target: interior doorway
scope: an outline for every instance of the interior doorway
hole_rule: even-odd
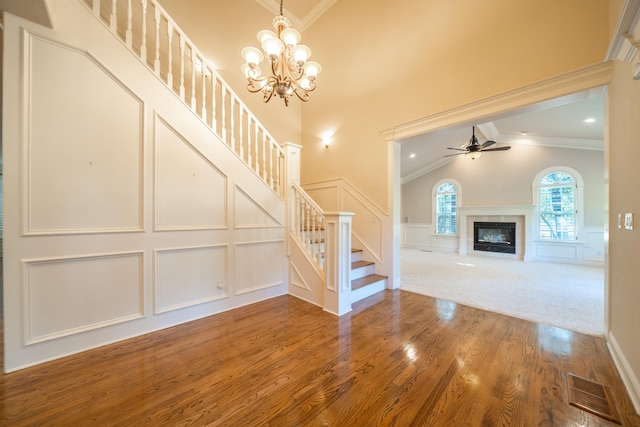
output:
[[[546,101],[536,102],[531,95],[530,87],[481,102],[420,120],[404,127],[400,126],[393,127],[393,132],[385,133],[390,144],[396,145],[394,152],[396,156],[409,155],[403,148],[403,141],[421,134],[431,133],[436,136],[442,136],[457,130],[470,129],[474,124],[507,120],[510,115],[546,110],[550,108],[550,103],[559,101],[568,104],[573,99],[584,97],[586,93],[600,93],[601,100],[604,101],[606,85],[610,78],[610,73],[603,73],[600,83],[595,88],[591,86],[592,81],[585,83],[584,73],[595,73],[608,65],[594,66],[591,71],[583,70],[563,77],[567,83],[564,93],[558,93],[558,88],[554,86],[552,79],[542,84],[543,89],[535,96]],[[409,174],[403,173],[401,165],[404,159],[394,159],[394,190],[403,194],[402,197],[394,197],[394,221],[396,225],[394,239],[397,243],[398,265],[403,239],[403,222],[412,222],[411,215],[403,211],[404,188]],[[606,256],[608,249],[603,238],[601,249],[596,253],[602,259],[604,296],[603,307],[604,312],[603,316],[604,330],[608,327],[607,321],[608,317],[606,310],[608,298],[608,292]],[[604,183],[600,190],[601,198],[599,213],[601,219],[599,223],[604,236],[608,231],[607,202],[608,189]],[[607,136],[603,131],[599,143],[602,156],[600,163],[603,177],[606,172],[604,161],[607,148]],[[441,169],[445,162],[442,158],[434,160],[430,170],[413,171],[412,179],[420,175],[428,174],[435,170]],[[555,147],[568,152],[587,148]],[[603,101],[602,112],[603,121],[605,121],[607,113]],[[449,140],[448,145],[443,145],[442,150],[456,146]],[[496,126],[498,139],[501,135],[499,126]],[[467,197],[470,192],[463,190],[463,198]],[[589,260],[588,264],[596,265],[599,263]],[[434,144],[428,146],[429,150],[434,151]],[[593,222],[587,222],[587,227],[593,227]],[[529,203],[531,203],[531,190],[529,190]],[[518,107],[508,109],[506,105]],[[497,184],[494,180],[488,184]],[[457,139],[464,144],[464,139]],[[523,163],[527,159],[520,159]]]

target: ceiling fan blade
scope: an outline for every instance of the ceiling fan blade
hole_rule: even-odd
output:
[[[454,154],[442,156],[445,157],[449,157],[461,155],[466,154],[467,153],[456,153]]]
[[[481,144],[479,148],[482,149],[486,148],[492,145],[496,144],[496,142],[492,140],[489,140],[482,144]]]
[[[449,147],[446,149],[453,150],[462,151],[466,152],[467,150],[468,149],[454,148]]]
[[[483,152],[492,151],[505,151],[511,149],[511,147],[509,146],[504,146],[506,147],[501,147],[486,149],[478,150]]]

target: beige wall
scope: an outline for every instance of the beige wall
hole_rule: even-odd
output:
[[[631,80],[631,64],[616,61],[614,65],[614,77],[609,91],[610,105],[609,141],[610,169],[610,218],[609,222],[610,240],[609,260],[610,296],[609,302],[610,324],[610,333],[619,346],[636,378],[640,378],[640,334],[637,329],[640,324],[640,266],[638,262],[640,251],[640,195],[638,189],[640,178],[640,171],[637,160],[640,156],[640,147],[638,140],[640,133],[640,81]],[[617,213],[634,213],[635,226],[633,231],[617,229]],[[640,393],[640,389],[635,392]]]
[[[431,196],[434,185],[442,179],[455,179],[462,186],[461,206],[532,205],[532,183],[537,174],[547,168],[558,166],[567,166],[578,171],[584,180],[584,226],[604,227],[604,153],[600,151],[579,150],[523,145],[513,145],[508,155],[501,153],[490,153],[475,161],[460,157],[446,165],[407,183],[402,186],[402,217],[409,216],[412,223],[431,223],[432,202]]]
[[[406,0],[401,2],[365,2],[358,0],[340,0],[303,34],[323,68],[313,99],[302,108],[303,123],[302,182],[306,184],[343,176],[379,205],[387,206],[387,149],[380,131],[389,127],[474,101],[591,64],[601,62],[608,48],[608,3],[598,0],[543,1],[537,0],[507,1],[503,0],[473,1]],[[326,151],[319,140],[325,132],[335,133],[333,146]]]

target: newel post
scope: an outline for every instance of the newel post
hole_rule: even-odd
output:
[[[285,182],[288,187],[292,182],[300,186],[300,168],[301,146],[290,142],[287,142],[282,145],[286,155],[285,164]]]
[[[347,212],[334,212],[325,214],[326,225],[325,236],[326,283],[324,293],[324,310],[339,316],[351,311],[351,285],[350,281],[351,259],[351,229],[353,213]]]

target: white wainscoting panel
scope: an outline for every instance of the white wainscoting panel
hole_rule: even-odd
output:
[[[155,251],[155,289],[156,313],[161,313],[223,298],[227,296],[227,245],[212,246],[159,250]]]
[[[431,224],[402,224],[403,235],[402,246],[405,247],[416,248],[418,249],[431,247]]]
[[[234,196],[234,224],[235,228],[249,228],[272,227],[278,227],[283,225],[244,191],[240,188],[236,186]]]
[[[34,260],[23,261],[24,279],[24,304],[25,344],[31,344],[82,332],[143,317],[143,253],[122,253],[69,258]]]
[[[23,222],[25,234],[44,234],[142,230],[142,178],[143,102],[94,58],[88,54],[25,32],[24,73],[22,77],[24,105],[30,105],[23,124],[27,147],[23,152],[25,165],[25,213],[28,217]]]
[[[585,242],[583,249],[583,260],[589,262],[604,263],[604,245],[605,247],[604,230],[602,227],[584,227],[582,232]]]
[[[284,240],[276,240],[274,241],[265,241],[238,243],[235,246],[235,294],[241,294],[286,283],[284,266],[282,259],[284,252]]]
[[[155,115],[156,180],[156,230],[165,230],[221,229],[227,227],[227,177],[159,115]]]
[[[573,243],[554,243],[550,242],[548,243],[539,241],[534,243],[536,251],[536,257],[542,260],[549,259],[554,259],[560,261],[580,261],[579,246],[581,244]]]

